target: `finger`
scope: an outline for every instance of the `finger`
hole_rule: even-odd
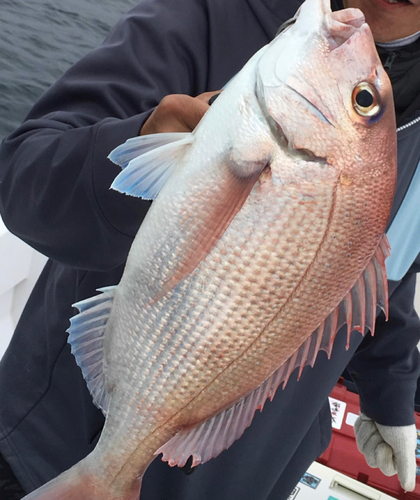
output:
[[[209,99],[209,105],[211,106],[218,97],[221,94],[219,93],[215,94]]]
[[[187,95],[177,94],[165,96],[144,124],[140,132],[140,135],[169,132],[191,132],[197,125],[209,107],[208,103],[196,98]]]
[[[168,132],[189,132],[191,131],[189,127],[185,125],[184,121],[180,119],[176,116],[168,114],[158,107],[157,107],[143,125],[140,131],[140,135],[145,135]]]
[[[404,426],[385,426],[376,424],[384,439],[393,449],[393,458],[394,466],[398,474],[399,479],[402,486],[406,491],[411,491],[415,488],[416,476],[416,462],[417,432],[415,424]]]
[[[364,454],[366,461],[370,467],[379,468],[387,473],[395,474],[396,471],[393,465],[393,450],[384,440],[377,427],[374,422],[370,419],[359,418],[356,422],[355,429],[356,441],[359,451]]]
[[[392,450],[383,440],[379,433],[374,433],[365,444],[363,453],[369,466],[374,468],[381,467],[387,458],[392,462],[393,459],[392,454]]]
[[[404,491],[409,492],[414,491],[414,490],[416,486],[416,465],[414,462],[414,464],[405,470],[405,469],[398,473],[398,477],[401,485],[404,490]]]
[[[388,444],[383,441],[376,447],[375,453],[375,457],[376,467],[379,467],[383,474],[387,476],[391,476],[396,474],[397,470],[395,466],[395,459],[394,455],[393,450]]]
[[[190,129],[190,131],[194,130],[206,112],[209,108],[208,102],[203,100],[197,97],[192,99],[186,103],[187,105],[184,109],[184,113],[181,115],[185,125]]]
[[[200,100],[208,104],[211,104],[210,100],[216,96],[217,96],[222,92],[221,90],[217,90],[217,91],[206,92],[201,94],[196,97],[196,99]]]
[[[181,131],[190,131],[194,130],[210,106],[209,100],[216,95],[220,94],[221,91],[212,91],[203,93],[193,98],[189,96],[178,96],[183,99],[178,101],[177,103],[181,107],[177,109],[177,116],[186,130]]]
[[[402,487],[405,491],[414,491],[416,484],[416,477],[417,467],[415,453],[411,450],[406,450],[403,452],[395,454],[395,467],[397,471],[399,480]]]
[[[370,445],[368,444],[372,437],[373,436],[378,433],[377,427],[375,425],[372,420],[366,420],[358,418],[354,426],[355,435],[356,437],[356,441],[358,448],[361,453],[366,454],[366,446],[368,449]]]

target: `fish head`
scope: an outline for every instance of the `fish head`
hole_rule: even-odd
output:
[[[287,151],[305,159],[321,159],[348,183],[363,182],[366,177],[385,175],[387,182],[395,185],[396,171],[396,131],[394,105],[391,84],[378,56],[372,34],[360,9],[346,9],[332,13],[329,0],[305,0],[295,17],[295,21],[276,37],[262,54],[257,67],[256,92],[262,111],[278,141]],[[390,190],[390,197],[392,202],[393,186]]]

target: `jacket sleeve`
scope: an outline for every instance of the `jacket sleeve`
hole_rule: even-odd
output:
[[[363,341],[349,364],[348,369],[359,391],[362,411],[373,420],[381,425],[398,426],[415,424],[414,409],[415,395],[417,387],[417,380],[420,374],[420,357],[417,345],[420,340],[420,321],[414,307],[414,299],[417,274],[410,272],[398,284],[390,281],[389,321],[386,321],[383,313],[377,318],[375,336],[368,334]]]
[[[64,74],[35,105],[22,125],[4,141],[0,150],[0,209],[4,222],[10,231],[47,256],[66,265],[88,270],[105,271],[116,267],[124,262],[133,238],[149,206],[149,202],[123,195],[108,189],[120,169],[106,158],[111,150],[131,137],[136,136],[153,109],[165,95],[173,93],[198,94],[206,88],[206,19],[202,3],[179,0],[175,11],[172,0],[144,0],[118,23],[101,46],[87,55]]]

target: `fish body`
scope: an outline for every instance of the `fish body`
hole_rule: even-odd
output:
[[[106,422],[96,449],[79,464],[27,497],[31,500],[61,498],[124,500],[138,498],[142,475],[157,453],[172,465],[184,465],[191,454],[194,466],[216,456],[242,434],[256,412],[297,367],[313,364],[319,349],[329,350],[338,327],[347,322],[350,329],[373,328],[377,304],[386,309],[386,280],[384,262],[388,249],[383,235],[391,207],[396,178],[396,137],[391,87],[375,51],[373,39],[360,11],[351,8],[332,14],[327,0],[307,0],[302,6],[293,25],[257,53],[230,82],[192,134],[165,134],[133,139],[110,156],[124,168],[112,187],[132,195],[155,199],[133,243],[121,282],[114,288],[104,289],[99,296],[77,304],[81,313],[71,320],[70,343],[96,403],[106,414]]]

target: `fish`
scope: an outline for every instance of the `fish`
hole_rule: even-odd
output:
[[[138,500],[144,472],[158,454],[172,466],[183,466],[191,456],[193,467],[214,458],[241,436],[255,415],[296,370],[299,377],[304,367],[313,365],[320,349],[330,353],[337,330],[346,323],[349,336],[353,330],[373,332],[378,306],[387,313],[387,283],[385,261],[390,249],[384,233],[392,204],[396,180],[396,129],[391,85],[377,55],[372,35],[360,9],[332,12],[328,0],[305,0],[294,18],[273,41],[259,50],[229,82],[192,133],[165,133],[132,138],[112,152],[109,158],[123,168],[111,187],[125,194],[154,200],[133,242],[120,284],[98,290],[100,294],[75,304],[80,312],[70,320],[69,343],[96,405],[106,414],[105,424],[96,447],[86,458],[25,498],[29,500]]]

